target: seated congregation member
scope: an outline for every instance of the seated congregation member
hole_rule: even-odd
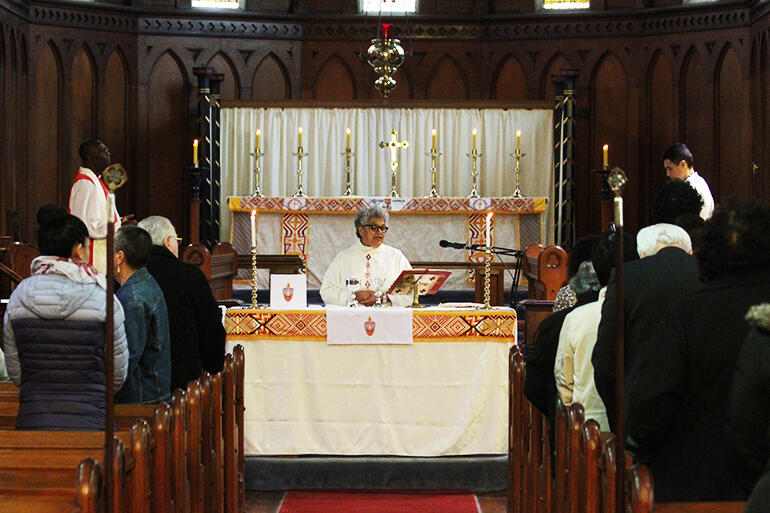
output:
[[[651,214],[652,224],[658,224],[662,223],[673,224],[677,224],[676,221],[680,216],[688,214],[698,216],[703,206],[703,200],[698,193],[689,183],[682,180],[672,180],[665,183],[653,198],[651,209]]]
[[[730,394],[727,427],[732,452],[735,480],[745,493],[750,493],[762,476],[770,468],[766,465],[770,459],[770,302],[751,307],[746,317],[752,328],[742,345]]]
[[[626,375],[637,356],[643,341],[660,322],[668,310],[677,309],[684,295],[699,285],[697,263],[693,256],[690,238],[682,228],[669,224],[662,223],[643,228],[637,235],[637,250],[641,259],[624,265],[624,366]],[[615,373],[616,285],[614,271],[609,280],[592,358],[596,388],[605,405],[611,429],[615,428]]]
[[[30,277],[21,281],[10,297],[4,319],[4,348],[9,377],[20,389],[16,428],[28,430],[103,430],[105,415],[104,325],[106,314],[106,277],[87,264],[89,255],[89,239],[87,227],[80,219],[53,205],[45,205],[38,212],[38,246],[42,255],[32,260]],[[114,381],[108,385],[118,390],[126,379],[128,352],[124,326],[124,313],[119,301],[114,299]]]
[[[553,422],[555,413],[555,402],[557,395],[556,385],[553,372],[560,333],[565,317],[577,307],[596,301],[598,297],[600,287],[599,282],[590,259],[591,250],[587,251],[589,260],[581,262],[570,282],[570,286],[576,297],[576,304],[552,313],[540,323],[536,333],[533,348],[528,352],[524,386],[524,393],[529,401]],[[599,239],[597,235],[590,235],[581,239],[576,243],[575,247],[587,241],[589,246]],[[573,258],[576,251],[572,251],[569,258]]]
[[[691,240],[693,248],[695,247],[701,236],[705,228],[705,222],[699,215],[693,214],[681,214],[675,219],[674,224],[684,229],[688,234]]]
[[[167,400],[170,396],[170,377],[171,373],[169,328],[167,308],[162,291],[146,267],[152,251],[152,242],[148,232],[136,226],[123,226],[115,236],[114,266],[117,280],[121,285],[116,294],[122,305],[125,313],[125,328],[129,351],[128,375],[122,388],[115,397],[116,403],[140,404],[153,404]]]
[[[656,501],[716,501],[745,499],[746,495],[734,483],[728,455],[729,450],[724,427],[730,390],[740,349],[749,330],[745,315],[750,306],[770,300],[770,209],[753,199],[733,198],[718,208],[707,222],[703,238],[695,250],[700,275],[704,282],[672,304],[662,322],[650,326],[626,379],[626,395],[628,447],[641,462],[648,464],[654,475]]]
[[[556,312],[574,306],[577,302],[577,295],[572,285],[572,280],[576,275],[584,262],[590,262],[592,250],[595,246],[598,239],[597,235],[592,234],[582,238],[577,241],[568,255],[568,277],[570,281],[567,284],[560,288],[554,300],[553,312]],[[584,272],[590,272],[593,276],[578,279],[595,278],[595,273],[592,267],[584,267]]]
[[[147,268],[162,290],[168,308],[171,345],[171,390],[185,387],[189,381],[197,379],[203,370],[213,374],[221,372],[225,357],[225,332],[221,318],[221,314],[204,274],[197,266],[178,260],[179,249],[176,230],[167,218],[160,216],[150,216],[137,224],[149,233],[152,239],[152,253]]]
[[[597,301],[578,307],[566,316],[560,333],[554,368],[554,374],[557,388],[563,403],[567,405],[577,402],[584,406],[586,419],[592,418],[598,421],[601,431],[609,431],[609,426],[604,405],[597,392],[594,382],[591,354],[594,346],[607,284],[615,260],[616,232],[609,231],[602,234],[592,254],[592,262],[601,287]],[[631,236],[624,233],[623,242],[623,261],[628,262],[637,258],[636,244]]]
[[[377,206],[369,206],[361,209],[356,216],[354,222],[356,234],[359,240],[350,247],[339,253],[334,259],[324,275],[320,291],[321,297],[327,305],[346,305],[351,293],[346,287],[346,278],[359,278],[360,288],[353,294],[360,305],[371,306],[375,304],[374,278],[382,280],[381,290],[386,292],[403,270],[411,269],[411,265],[400,250],[384,244],[389,216],[385,210]],[[401,296],[393,295],[388,298],[394,305],[403,306],[410,305],[413,299],[409,296]]]

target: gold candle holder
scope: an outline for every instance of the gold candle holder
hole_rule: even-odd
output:
[[[351,157],[355,155],[352,151],[350,147],[347,147],[343,153],[341,153],[345,158],[346,185],[346,188],[342,196],[353,196],[351,185]]]
[[[468,198],[478,198],[479,194],[477,188],[477,178],[478,174],[477,167],[477,159],[483,155],[474,148],[470,153],[465,155],[472,159],[472,170],[471,174],[472,180],[472,188]]]
[[[264,196],[261,190],[261,169],[260,160],[263,155],[264,157],[264,152],[261,151],[259,147],[256,147],[254,151],[248,155],[254,156],[254,175],[255,189],[251,197],[263,198]]]
[[[437,167],[436,166],[437,162],[437,158],[442,155],[437,148],[433,147],[430,152],[425,154],[431,157],[431,191],[424,197],[429,198],[437,198],[441,196],[437,193],[436,184]]]
[[[308,157],[310,153],[304,153],[301,145],[297,147],[297,152],[291,154],[296,157],[297,157],[298,161],[297,177],[298,181],[298,186],[297,191],[294,195],[294,197],[305,197],[302,180],[303,173],[302,162],[303,158]]]
[[[491,295],[490,291],[491,287],[490,280],[492,252],[491,253],[491,248],[487,245],[485,262],[484,291],[484,309],[490,309],[491,305],[490,306]]]
[[[252,260],[251,265],[251,291],[252,309],[258,309],[257,288],[257,269],[256,260],[257,250],[255,245],[251,249]]]
[[[514,153],[508,154],[515,158],[515,167],[514,171],[515,175],[515,189],[512,195],[515,198],[519,198],[523,197],[519,184],[520,168],[520,159],[527,154],[522,153],[518,147],[517,147]]]

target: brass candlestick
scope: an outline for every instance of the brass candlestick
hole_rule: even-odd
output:
[[[431,157],[431,191],[424,197],[429,198],[436,198],[441,196],[437,193],[436,186],[436,179],[437,167],[436,169],[437,158],[442,155],[437,148],[433,147],[430,152],[425,154]]]
[[[490,309],[490,302],[491,297],[490,289],[491,287],[490,282],[491,264],[492,254],[491,249],[488,245],[486,249],[485,261],[484,292],[484,309]]]
[[[515,152],[508,155],[515,157],[515,170],[514,168],[515,176],[515,190],[512,197],[519,198],[523,197],[522,193],[519,186],[520,164],[520,159],[527,154],[521,152],[517,145]]]
[[[256,147],[253,153],[248,154],[254,157],[254,172],[255,190],[251,197],[263,198],[264,196],[261,190],[261,169],[260,160],[263,155],[264,157],[264,152],[261,151],[259,147]]]
[[[256,246],[252,246],[251,251],[252,258],[251,267],[251,291],[252,309],[258,309],[257,290],[257,270],[256,259],[257,251]]]
[[[352,196],[351,181],[351,157],[355,155],[352,151],[350,147],[346,147],[345,152],[341,153],[345,158],[346,184],[346,188],[342,196]]]
[[[297,152],[291,154],[298,158],[298,167],[297,171],[298,187],[297,191],[294,195],[294,197],[303,197],[305,196],[303,188],[302,179],[303,174],[302,163],[303,158],[307,157],[310,155],[304,152],[301,145],[297,147]]]
[[[477,178],[478,174],[477,167],[477,159],[483,155],[474,148],[470,153],[465,155],[472,159],[472,170],[471,174],[472,178],[472,189],[468,197],[471,198],[478,198],[479,194],[477,188]]]

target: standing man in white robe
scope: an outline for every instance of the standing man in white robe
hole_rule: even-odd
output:
[[[327,305],[346,305],[351,293],[346,287],[346,280],[350,278],[359,278],[360,288],[355,293],[355,297],[359,304],[365,306],[372,306],[376,302],[374,279],[378,278],[383,280],[382,291],[386,292],[403,270],[411,269],[411,265],[401,251],[383,243],[388,229],[387,223],[389,218],[388,214],[383,208],[376,206],[367,206],[360,210],[354,221],[358,241],[337,255],[324,275],[320,291],[321,297]],[[395,306],[407,306],[413,301],[411,296],[390,295],[389,299]]]
[[[699,216],[707,221],[713,213],[715,206],[713,197],[707,182],[693,168],[693,156],[687,145],[680,143],[676,143],[665,150],[662,155],[663,162],[668,178],[676,180],[683,180],[693,187],[703,199],[703,204]]]
[[[96,173],[100,173],[111,164],[111,157],[109,149],[101,140],[87,140],[80,145],[79,152],[82,162],[71,188],[69,202],[69,212],[83,221],[88,230],[91,243],[89,264],[97,268],[101,273],[106,273],[107,254],[106,249],[107,221],[107,201],[108,191],[106,186]],[[114,225],[115,233],[121,227],[121,219],[113,206]]]

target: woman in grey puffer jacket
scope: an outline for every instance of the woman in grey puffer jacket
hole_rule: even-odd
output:
[[[105,411],[104,325],[106,310],[106,277],[83,262],[88,262],[89,242],[87,229],[83,222],[58,207],[47,205],[38,210],[38,245],[42,254],[31,263],[32,276],[22,281],[10,297],[4,320],[4,346],[7,370],[10,378],[20,389],[20,404],[16,425],[16,429],[63,430],[103,430]],[[124,326],[124,314],[119,301],[114,299],[114,390],[118,391],[126,377],[128,352]]]

